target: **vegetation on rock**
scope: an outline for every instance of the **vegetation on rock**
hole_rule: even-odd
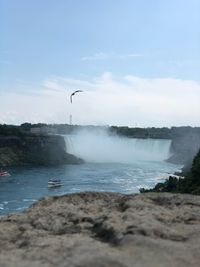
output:
[[[163,192],[182,193],[189,193],[193,194],[200,195],[200,149],[193,161],[192,166],[190,170],[185,176],[185,178],[178,178],[170,176],[164,183],[159,183],[152,189],[147,189],[141,188],[140,191],[141,193],[152,192]]]

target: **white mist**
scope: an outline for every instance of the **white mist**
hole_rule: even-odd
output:
[[[87,162],[106,163],[133,163],[137,161],[163,161],[169,157],[169,153],[171,141],[170,140],[150,139],[137,139],[131,138],[121,137],[114,135],[109,135],[106,130],[82,130],[77,132],[73,135],[66,135],[65,138],[67,149],[68,152],[77,156],[83,159]]]

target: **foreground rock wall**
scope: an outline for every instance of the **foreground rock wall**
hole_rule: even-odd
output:
[[[200,258],[200,197],[196,196],[164,193],[151,193],[139,195],[123,195],[115,193],[94,193],[90,192],[70,195],[59,197],[51,197],[45,198],[35,204],[21,215],[10,215],[0,220],[0,266],[9,267],[37,267],[41,266],[50,267],[56,266],[61,267],[128,267],[153,267],[157,266],[162,267],[178,267],[199,266]]]

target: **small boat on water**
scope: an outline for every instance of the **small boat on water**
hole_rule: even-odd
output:
[[[48,188],[50,188],[59,187],[63,185],[60,179],[50,179],[48,182]]]
[[[0,170],[0,177],[9,176],[10,176],[9,172],[5,171],[4,172],[1,168]]]

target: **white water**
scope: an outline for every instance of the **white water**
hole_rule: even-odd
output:
[[[87,162],[104,163],[133,163],[137,161],[163,161],[169,157],[170,146],[171,142],[170,140],[152,139],[136,139],[116,136],[112,136],[108,135],[106,131],[87,131],[83,130],[85,131],[80,131],[73,135],[66,135],[65,137],[67,152],[75,155],[83,159]]]

